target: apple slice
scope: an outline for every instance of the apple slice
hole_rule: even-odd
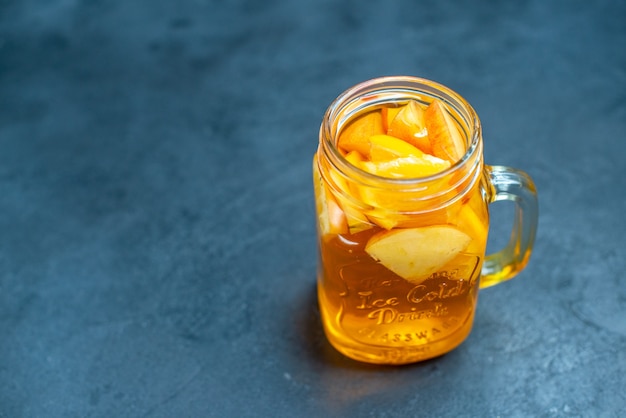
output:
[[[374,135],[380,134],[384,134],[382,119],[382,115],[379,110],[375,110],[361,116],[348,123],[340,132],[337,145],[346,152],[357,151],[363,155],[368,155],[370,147],[369,138]]]
[[[412,283],[418,284],[426,280],[429,276],[443,267],[468,247],[471,241],[469,236],[456,228],[446,225],[416,228],[406,229],[395,229],[374,235],[367,243],[365,250],[369,255],[394,273]]]
[[[335,199],[328,194],[326,194],[326,204],[328,220],[328,225],[327,234],[344,234],[348,232],[347,227],[347,220],[345,214]]]
[[[425,123],[428,133],[428,137],[434,156],[435,156],[453,163],[459,160],[464,154],[466,149],[464,141],[454,121],[450,115],[444,108],[444,106],[439,100],[435,99],[426,109],[424,113]]]
[[[329,234],[343,234],[348,232],[348,226],[345,214],[337,202],[328,190],[321,177],[316,162],[314,161],[313,173],[314,189],[316,204],[316,208],[319,221],[320,236],[325,236]]]
[[[389,134],[388,130],[392,122],[396,116],[403,107],[404,106],[393,107],[382,107],[381,110],[382,119],[384,131]]]
[[[406,105],[402,107],[390,124],[387,130],[387,134],[401,139],[413,145],[426,153],[432,154],[431,144],[428,138],[428,132],[425,123],[424,109],[415,100],[410,100]]]
[[[343,196],[337,196],[337,202],[343,211],[350,235],[363,231],[372,227],[368,219],[350,200],[351,197],[358,201],[359,197],[357,186],[352,184],[337,172],[333,170],[329,170],[329,174],[335,186],[342,191]],[[344,158],[353,165],[359,167],[364,158],[361,155],[358,151],[351,151]]]
[[[374,135],[369,138],[370,148],[369,157],[370,161],[388,161],[399,157],[416,156],[422,156],[424,153],[420,150],[407,142],[392,136],[380,134],[382,135]]]

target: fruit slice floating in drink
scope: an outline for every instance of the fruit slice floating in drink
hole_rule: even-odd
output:
[[[313,169],[314,191],[316,199],[316,209],[318,214],[320,233],[323,237],[332,234],[343,234],[348,232],[348,227],[346,221],[346,216],[332,195],[328,190],[321,177],[315,163]]]
[[[399,276],[417,285],[427,279],[430,275],[443,267],[466,249],[472,239],[468,235],[453,227],[444,225],[442,226],[431,226],[419,228],[397,229],[386,231],[372,237],[368,242],[365,249],[370,256]]]
[[[338,144],[340,148],[347,152],[356,151],[364,155],[368,155],[370,147],[369,138],[374,135],[385,133],[382,120],[382,116],[381,111],[377,110],[368,113],[350,122],[341,132],[338,139]]]
[[[424,113],[426,128],[428,132],[428,139],[432,149],[433,155],[451,162],[455,162],[459,160],[465,152],[465,144],[458,129],[450,116],[439,101],[435,100],[426,109]]]
[[[412,156],[416,156],[420,157],[425,154],[418,148],[405,141],[389,135],[380,134],[371,136],[368,140],[369,144],[369,152],[368,154],[370,161],[386,161],[401,157]]]
[[[412,100],[402,107],[391,121],[387,131],[388,135],[394,136],[403,140],[417,147],[426,153],[432,154],[431,145],[428,138],[428,132],[425,121],[425,111],[416,101]]]
[[[361,166],[364,170],[376,175],[389,178],[409,178],[424,177],[430,175],[436,174],[450,167],[449,162],[427,154],[422,154],[421,156],[411,155],[404,157],[400,157],[384,161],[367,161],[362,163]]]

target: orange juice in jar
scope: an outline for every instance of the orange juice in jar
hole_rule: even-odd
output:
[[[329,108],[322,123],[319,148],[314,159],[313,172],[318,222],[319,250],[318,295],[323,325],[330,343],[348,357],[367,362],[383,364],[401,364],[425,360],[448,352],[461,343],[471,330],[479,288],[489,286],[511,278],[524,268],[531,252],[537,221],[537,201],[532,180],[522,172],[505,167],[492,167],[483,165],[482,141],[479,119],[469,104],[450,89],[430,81],[412,77],[387,77],[362,83],[342,94]],[[489,221],[488,203],[505,199],[516,201],[517,209],[513,235],[507,247],[495,254],[485,256]]]

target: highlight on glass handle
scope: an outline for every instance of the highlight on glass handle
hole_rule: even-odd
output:
[[[501,166],[491,166],[485,165],[485,171],[488,187],[489,203],[505,200],[509,200],[515,202],[515,213],[511,235],[507,245],[500,251],[486,256],[482,267],[481,288],[489,287],[512,278],[524,269],[528,262],[531,254],[535,239],[538,220],[538,203],[535,185],[532,180],[526,173],[512,168]]]

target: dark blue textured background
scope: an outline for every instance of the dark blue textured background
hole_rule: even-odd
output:
[[[0,417],[364,416],[381,417],[420,416],[626,416],[626,264],[625,235],[626,193],[626,3],[622,1],[349,1],[174,1],[0,0]],[[473,333],[461,347],[442,358],[402,368],[374,367],[349,361],[330,348],[321,331],[315,293],[316,244],[310,167],[323,110],[341,91],[367,78],[394,74],[418,75],[447,84],[474,105],[483,122],[487,162],[522,168],[535,179],[539,192],[541,216],[535,252],[527,269],[515,280],[481,292]],[[509,225],[494,221],[491,237],[504,243]],[[493,217],[507,220],[505,204]]]

